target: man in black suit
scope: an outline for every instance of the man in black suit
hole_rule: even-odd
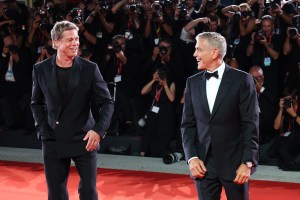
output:
[[[80,181],[78,191],[81,200],[96,200],[98,197],[96,186],[97,168],[97,152],[101,138],[105,138],[105,132],[109,125],[113,110],[113,102],[105,83],[96,64],[76,56],[79,45],[78,29],[76,25],[67,21],[56,22],[51,32],[53,47],[58,50],[56,55],[38,64],[34,65],[33,72],[33,80],[31,106],[39,139],[42,140],[43,154],[45,171],[48,188],[48,200],[68,200],[67,183],[71,160],[73,160],[80,176]],[[92,97],[100,108],[99,113],[99,119],[96,123],[92,116],[90,107]]]
[[[214,32],[206,32],[199,34],[196,38],[197,41],[194,56],[198,63],[198,69],[203,71],[189,78],[186,84],[182,122],[182,137],[185,156],[188,161],[191,176],[195,181],[198,193],[198,198],[202,200],[215,200],[220,199],[221,190],[223,185],[228,200],[240,200],[249,199],[249,182],[250,174],[254,172],[257,165],[258,145],[258,133],[259,111],[255,87],[253,79],[251,75],[241,71],[233,69],[224,63],[223,59],[226,53],[226,42],[223,36]]]

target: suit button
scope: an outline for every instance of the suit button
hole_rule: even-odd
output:
[[[57,126],[59,123],[59,121],[56,121]]]

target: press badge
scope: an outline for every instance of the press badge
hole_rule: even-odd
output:
[[[121,82],[121,78],[122,76],[121,75],[117,75],[116,77],[115,75],[114,81],[115,83],[120,82]]]
[[[154,40],[154,44],[157,45],[159,44],[159,38],[155,38]]]
[[[157,113],[158,113],[160,108],[156,106],[153,106],[151,110],[152,112]]]
[[[125,34],[125,38],[128,40],[132,39],[133,37],[130,31],[126,31]]]
[[[37,50],[37,53],[41,53],[42,51],[42,46],[39,46]]]
[[[264,62],[264,66],[270,66],[271,64],[271,58],[269,57],[265,57]]]
[[[234,41],[234,45],[238,45],[240,42],[240,38],[236,38]]]
[[[291,133],[292,132],[287,132],[283,134],[284,137],[288,137]]]
[[[96,35],[97,38],[102,38],[103,37],[103,33],[101,32],[97,32]]]

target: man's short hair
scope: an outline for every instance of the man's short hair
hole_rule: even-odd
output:
[[[263,17],[262,15],[261,22],[262,23],[264,21],[271,21],[274,25],[274,18],[270,15],[264,15]]]
[[[209,47],[216,48],[220,51],[220,55],[222,59],[225,57],[227,49],[227,44],[225,38],[220,34],[216,32],[202,32],[196,36],[196,40],[202,39],[206,41]]]
[[[63,32],[65,31],[72,30],[74,29],[78,31],[79,30],[77,26],[73,23],[68,21],[59,21],[61,22],[56,22],[53,27],[51,31],[51,37],[53,42],[52,43],[53,48],[56,49],[55,44],[54,46],[54,41],[57,40],[61,39],[62,35]]]

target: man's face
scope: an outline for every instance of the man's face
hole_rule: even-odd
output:
[[[75,57],[77,54],[78,49],[79,45],[79,39],[78,32],[76,29],[72,29],[72,30],[63,31],[62,36],[59,40],[55,40],[54,42],[56,47],[57,47],[57,52],[66,57]]]
[[[215,32],[217,31],[218,26],[218,22],[216,21],[211,21],[210,24],[210,31]]]
[[[201,70],[206,70],[210,68],[210,64],[212,63],[213,59],[213,53],[211,48],[207,46],[209,45],[207,43],[204,39],[198,39],[195,47],[195,51],[193,55],[196,59],[198,64],[198,69]]]
[[[264,83],[264,79],[263,75],[261,71],[257,69],[253,69],[255,70],[250,71],[250,73],[257,82],[258,80],[258,83],[262,85]]]
[[[271,20],[264,20],[260,23],[262,23],[261,26],[262,24],[262,29],[263,33],[267,36],[271,35],[273,31],[274,25]]]

